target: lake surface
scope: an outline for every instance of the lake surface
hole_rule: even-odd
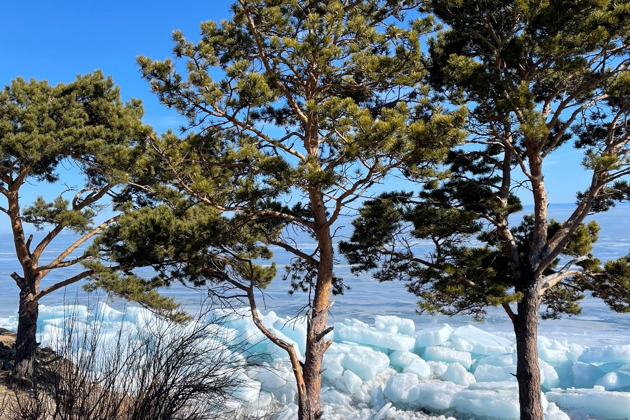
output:
[[[335,304],[331,309],[331,322],[340,321],[346,318],[356,318],[370,322],[376,314],[400,316],[413,319],[418,326],[442,323],[461,325],[471,323],[473,318],[464,316],[452,317],[419,315],[415,312],[417,299],[405,290],[404,283],[396,282],[378,284],[367,275],[357,277],[350,273],[350,267],[340,258],[340,262],[335,267],[335,274],[342,277],[350,288],[344,295],[334,297]],[[630,343],[630,314],[618,314],[611,311],[598,300],[587,298],[583,303],[583,313],[579,316],[557,320],[541,321],[541,333],[549,337],[568,339],[590,345]],[[623,205],[593,217],[601,225],[600,237],[594,248],[594,255],[602,260],[625,256],[630,248],[630,205]],[[12,236],[0,233],[0,325],[16,325],[18,301],[18,289],[9,275],[20,268],[15,259]],[[295,314],[304,306],[307,297],[301,293],[288,296],[289,285],[277,278],[259,299],[259,307],[263,312],[272,310],[280,315],[287,316]],[[76,301],[85,305],[107,299],[104,295],[84,293],[79,283],[58,291],[42,299],[41,304],[48,306],[56,306]],[[207,291],[191,289],[180,285],[174,285],[162,293],[174,297],[193,312],[207,296]],[[487,331],[511,332],[512,328],[504,311],[494,307],[480,326]],[[42,263],[52,259],[73,240],[74,236],[68,234],[59,236],[42,257]],[[559,205],[550,207],[550,216],[557,220],[564,220],[572,210],[572,205]],[[49,276],[43,283],[43,288],[79,270],[74,269]],[[275,259],[281,273],[282,265],[289,263],[290,255],[279,249],[275,249]],[[344,223],[337,240],[342,239],[349,231],[349,217]],[[115,301],[111,305],[120,308],[125,306],[124,301]],[[315,246],[306,242],[304,246]]]

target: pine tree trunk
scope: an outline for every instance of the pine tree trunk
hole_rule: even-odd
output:
[[[323,357],[327,347],[326,343],[322,335],[326,329],[326,314],[321,311],[315,312],[314,309],[312,318],[313,322],[307,332],[307,336],[305,360],[303,371],[305,388],[305,396],[304,407],[300,407],[300,413],[299,418],[305,420],[312,420],[321,418],[321,377]],[[327,312],[327,303],[323,310]]]
[[[322,193],[318,191],[311,191],[310,195],[315,221],[317,228],[315,233],[318,241],[319,251],[319,262],[311,314],[308,324],[306,342],[305,361],[303,369],[303,373],[305,388],[304,405],[299,407],[299,420],[312,420],[321,418],[321,377],[323,357],[326,350],[330,344],[325,341],[324,336],[327,330],[327,318],[331,295],[334,258],[331,232],[326,217],[326,209]]]
[[[32,300],[32,293],[26,289],[20,292],[18,327],[16,341],[16,364],[14,368],[14,372],[18,378],[22,378],[32,381],[35,377],[35,359],[37,347],[36,337],[38,314],[38,304]]]
[[[519,387],[520,420],[543,420],[543,412],[541,394],[541,380],[538,360],[537,343],[538,321],[538,313],[540,302],[538,291],[534,286],[524,291],[524,297],[518,305],[518,313],[514,320],[514,328],[516,337],[517,359],[517,371],[516,375]]]

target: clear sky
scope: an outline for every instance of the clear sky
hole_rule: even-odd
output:
[[[150,91],[148,83],[141,79],[136,59],[139,54],[159,60],[171,56],[172,43],[171,34],[174,29],[182,30],[188,39],[198,40],[200,22],[207,20],[219,20],[231,17],[228,0],[193,0],[178,2],[158,0],[116,0],[100,2],[86,0],[26,1],[3,1],[0,14],[0,86],[6,85],[15,77],[46,79],[52,84],[73,81],[76,75],[100,69],[120,86],[123,99],[142,98],[146,110],[145,123],[152,125],[159,134],[170,128],[177,129],[182,122],[175,112],[164,108]],[[546,167],[546,180],[551,203],[575,202],[575,191],[584,189],[588,184],[588,177],[580,165],[581,153],[569,147],[550,157]],[[528,194],[522,193],[523,204],[532,204]]]
[[[199,23],[206,20],[217,20],[230,18],[229,1],[217,0],[188,0],[180,2],[157,0],[112,0],[108,1],[70,0],[50,1],[36,0],[32,1],[4,1],[0,11],[0,82],[2,87],[18,76],[25,78],[46,79],[52,84],[73,81],[77,74],[84,74],[100,68],[105,75],[110,75],[121,88],[123,99],[136,98],[142,99],[146,110],[145,122],[153,126],[160,133],[171,127],[178,128],[173,120],[175,113],[164,108],[150,91],[148,83],[141,79],[136,57],[142,54],[157,60],[171,56],[172,43],[171,36],[173,30],[181,30],[190,38],[196,40],[199,35]]]

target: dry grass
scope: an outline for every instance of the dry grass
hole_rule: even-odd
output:
[[[15,361],[15,333],[0,328],[0,420],[110,420],[140,420],[149,418],[157,420],[192,420],[249,418],[241,413],[226,411],[230,393],[237,385],[235,371],[245,368],[226,346],[210,348],[206,343],[217,341],[216,330],[199,323],[191,329],[178,333],[179,329],[161,326],[147,332],[133,343],[121,333],[112,349],[106,353],[85,352],[77,359],[71,352],[78,347],[101,348],[103,344],[100,330],[80,333],[69,333],[56,353],[50,349],[39,349],[36,358],[36,379],[34,384],[19,383],[13,380],[11,370]],[[70,318],[67,322],[77,325],[77,320]]]

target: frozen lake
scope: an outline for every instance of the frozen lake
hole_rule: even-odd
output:
[[[349,317],[371,322],[375,315],[394,315],[413,319],[417,326],[447,322],[454,325],[461,325],[473,322],[471,318],[465,316],[450,318],[442,316],[419,315],[415,312],[416,298],[406,291],[402,283],[396,282],[379,284],[366,275],[356,276],[350,273],[350,268],[343,260],[335,266],[335,274],[343,278],[350,288],[344,295],[334,297],[335,304],[331,310],[331,322],[339,322]],[[569,336],[589,344],[630,343],[630,315],[614,313],[599,301],[587,298],[583,303],[583,313],[579,316],[557,320],[541,321],[541,334],[557,336]],[[630,249],[630,205],[621,205],[606,213],[593,216],[601,226],[599,241],[595,244],[594,255],[604,261],[626,255]],[[9,275],[18,268],[13,251],[12,236],[0,233],[0,284],[2,291],[0,298],[0,318],[11,318],[17,314],[17,303],[18,289]],[[264,300],[259,298],[259,308],[264,311],[274,310],[279,316],[288,316],[296,313],[305,304],[306,296],[300,293],[288,296],[289,285],[278,278],[265,292]],[[72,285],[64,290],[60,290],[42,299],[41,303],[47,306],[56,306],[65,302],[93,303],[106,298],[97,295],[84,293],[78,285]],[[193,311],[207,295],[203,290],[194,290],[178,284],[168,289],[164,289],[162,293],[173,296]],[[478,324],[481,328],[492,331],[511,332],[511,326],[503,309],[491,309],[485,322]],[[72,240],[72,235],[62,235],[47,250],[43,259],[52,258]],[[568,205],[551,206],[550,215],[557,220],[563,220],[568,216],[572,206]],[[279,249],[275,249],[275,260],[279,267],[279,273],[283,271],[282,265],[289,263],[290,255]],[[350,230],[348,217],[336,240],[342,239]],[[43,287],[62,278],[60,273],[45,279]],[[126,304],[117,300],[112,306],[120,309]],[[71,274],[71,269],[63,274]]]
[[[362,420],[391,418],[406,420],[482,419],[486,418],[511,420],[518,417],[518,399],[515,385],[514,342],[511,324],[502,309],[491,309],[485,322],[476,323],[468,316],[453,317],[418,315],[415,311],[416,298],[407,292],[401,282],[379,284],[367,276],[355,277],[342,260],[335,268],[336,275],[342,277],[351,288],[342,296],[336,296],[329,323],[335,325],[333,344],[327,353],[322,394],[326,419]],[[539,346],[545,401],[549,402],[545,418],[549,420],[627,419],[630,410],[630,314],[615,314],[599,301],[587,297],[581,316],[541,322]],[[253,368],[246,371],[248,386],[239,390],[235,402],[256,412],[279,411],[278,419],[288,420],[295,417],[294,385],[286,354],[264,340],[246,317],[230,320],[225,326],[237,336],[246,338],[254,353],[265,355],[268,361],[263,370]],[[125,302],[104,302],[106,297],[82,292],[78,284],[45,297],[41,303],[39,328],[42,343],[53,347],[66,313],[62,303],[79,303],[79,322],[89,323],[98,319],[109,337],[125,325],[142,330],[142,322],[157,323],[152,315],[136,308],[127,308],[124,315]],[[305,333],[304,320],[286,322],[305,304],[305,294],[287,295],[288,285],[277,278],[265,292],[259,303],[265,325],[286,336],[302,351]],[[602,228],[593,254],[602,260],[624,256],[630,248],[628,233],[630,206],[621,206],[596,217]],[[9,274],[17,268],[10,235],[1,235],[0,260],[0,327],[15,329],[18,291]],[[163,291],[193,311],[199,307],[207,293],[177,285]],[[62,236],[45,254],[51,259],[72,240],[72,236]],[[551,217],[561,221],[568,216],[569,205],[551,208]],[[275,259],[280,272],[291,256],[276,249]],[[44,286],[60,279],[51,277]]]

